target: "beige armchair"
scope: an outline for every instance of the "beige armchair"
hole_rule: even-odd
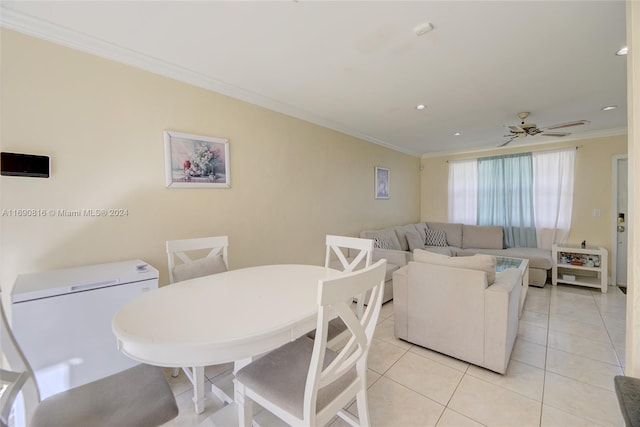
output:
[[[425,256],[428,260],[419,261],[421,254],[416,254],[416,260],[393,273],[395,324],[395,336],[404,340],[500,373],[505,373],[518,330],[518,312],[521,289],[521,272],[517,269],[509,269],[495,273],[495,258],[487,255],[453,258],[436,254]],[[472,265],[465,269],[464,262]]]

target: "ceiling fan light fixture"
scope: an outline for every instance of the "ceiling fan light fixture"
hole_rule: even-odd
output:
[[[618,108],[617,105],[612,105],[608,106],[602,107],[602,111],[609,111],[614,110]]]
[[[417,110],[424,110],[426,107],[426,105],[424,104],[418,104],[416,107]]]
[[[456,132],[455,131],[454,136],[459,136],[462,134],[460,132]]]
[[[616,53],[617,56],[624,56],[628,54],[628,46],[623,46],[625,47],[620,48]]]

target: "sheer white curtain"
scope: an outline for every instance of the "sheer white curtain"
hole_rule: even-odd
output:
[[[565,243],[570,232],[572,209],[574,181],[575,147],[554,151],[546,151],[533,153],[533,187],[535,220],[538,248],[551,249],[553,243]]]
[[[477,220],[477,216],[478,172],[477,159],[470,159],[466,160],[449,161],[448,198],[448,222],[453,223],[476,224]]]

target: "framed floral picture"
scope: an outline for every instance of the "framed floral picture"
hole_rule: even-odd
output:
[[[166,186],[170,188],[230,188],[229,143],[228,139],[195,135],[165,130],[164,135],[165,161],[165,170]]]
[[[381,167],[375,166],[375,199],[389,199],[389,168]]]

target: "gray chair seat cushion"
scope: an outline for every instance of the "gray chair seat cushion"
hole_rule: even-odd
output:
[[[305,387],[314,344],[314,341],[304,336],[273,351],[260,358],[238,371],[236,378],[243,384],[299,418],[303,418],[303,407]],[[319,390],[317,400],[317,411],[322,410],[337,394],[343,390],[356,379],[355,368],[335,382]],[[324,363],[324,368],[336,357],[336,353],[327,348]]]
[[[139,365],[113,375],[49,397],[39,404],[34,414],[31,427],[141,427],[159,426],[178,416],[178,407],[174,396],[161,368],[145,365]]]
[[[332,319],[328,324],[327,339],[328,342],[339,336],[342,333],[347,330],[346,324],[339,318]],[[311,339],[315,339],[315,329],[306,335]]]

